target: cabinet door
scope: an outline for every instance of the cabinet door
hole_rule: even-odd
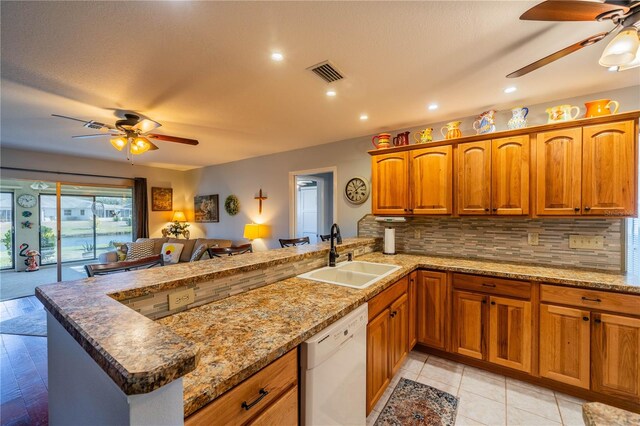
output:
[[[583,127],[583,162],[582,213],[589,215],[622,216],[631,216],[636,214],[637,178],[637,156],[633,121],[621,122]]]
[[[400,152],[398,153],[384,154],[372,156],[372,210],[373,214],[408,214],[409,193],[408,152]]]
[[[529,213],[529,200],[530,196],[529,185],[530,146],[529,135],[525,135],[493,140],[491,149],[492,161],[491,167],[492,179],[492,213],[500,215],[525,215]]]
[[[479,359],[484,359],[485,352],[485,339],[484,326],[486,323],[486,301],[487,297],[481,294],[458,291],[453,291],[453,310],[452,314],[453,322],[453,352],[463,355]]]
[[[411,212],[415,214],[430,214],[443,215],[452,213],[452,145],[420,149],[410,151],[410,160]]]
[[[590,311],[545,304],[540,304],[540,331],[539,350],[540,376],[587,389],[590,384]]]
[[[536,213],[541,216],[552,215],[579,215],[581,211],[582,165],[582,128],[572,128],[542,133],[537,134],[536,147]]]
[[[418,341],[423,344],[442,349],[446,349],[446,343],[448,316],[448,307],[449,303],[448,290],[447,274],[442,272],[420,271],[418,275],[417,296],[418,328],[417,326],[418,337]]]
[[[526,372],[531,372],[532,342],[531,302],[507,298],[490,296],[489,341],[489,361],[496,364]]]
[[[389,359],[389,337],[390,309],[385,309],[379,315],[369,322],[367,329],[367,413],[368,415],[390,382]]]
[[[393,376],[400,368],[404,360],[408,353],[409,342],[408,341],[409,336],[408,329],[408,298],[406,293],[391,304],[390,309],[390,332],[389,336],[390,354],[390,375]]]
[[[456,183],[457,203],[457,210],[459,215],[485,215],[490,214],[491,202],[491,140],[478,142],[459,144],[457,148],[457,174],[458,178]]]
[[[254,420],[248,423],[253,426],[266,426],[279,425],[284,426],[289,425],[293,426],[298,424],[298,387],[294,386],[287,391],[283,396],[268,407]]]
[[[594,320],[592,338],[592,390],[615,396],[640,402],[640,319],[606,314],[593,314]]]
[[[408,290],[409,318],[408,332],[409,336],[409,350],[412,350],[418,341],[417,335],[418,319],[418,298],[417,293],[418,281],[418,272],[415,271],[410,274]]]

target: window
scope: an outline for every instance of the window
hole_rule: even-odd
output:
[[[85,209],[80,209],[80,215],[83,216],[85,215]]]
[[[72,212],[71,209],[65,209],[63,214],[65,215],[63,216],[71,216],[72,213],[70,212]]]

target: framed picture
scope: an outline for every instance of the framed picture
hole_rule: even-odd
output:
[[[219,209],[218,194],[213,195],[198,196],[194,197],[194,202],[195,222],[219,222]]]
[[[152,211],[173,211],[172,200],[172,188],[166,188],[152,187],[151,190],[152,207]]]

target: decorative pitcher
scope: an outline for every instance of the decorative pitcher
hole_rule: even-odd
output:
[[[382,149],[389,148],[390,146],[390,141],[391,135],[388,133],[382,133],[378,135],[377,135],[372,138],[372,142],[375,148],[378,149]],[[377,140],[377,145],[376,142],[376,138]]]
[[[518,129],[526,127],[527,122],[526,118],[530,110],[526,107],[516,107],[511,110],[512,114],[512,118],[508,122],[508,128],[512,130],[514,129]]]
[[[607,99],[602,99],[600,100],[591,101],[585,103],[586,111],[585,116],[586,118],[591,117],[601,116],[613,114],[616,114],[619,108],[619,102]],[[612,113],[609,107],[612,104],[614,104],[615,108]]]
[[[432,142],[433,138],[432,134],[433,128],[425,128],[424,130],[420,132],[414,133],[414,138],[417,144]]]
[[[410,132],[406,130],[406,132],[399,133],[398,135],[393,138],[393,144],[394,146],[398,146],[409,145],[409,136]]]
[[[495,131],[495,116],[496,110],[488,110],[479,115],[476,120],[473,124],[473,128],[477,134],[481,134],[490,133]]]
[[[576,106],[567,105],[560,105],[545,109],[549,116],[548,123],[562,122],[567,121],[575,120],[580,113],[580,108]],[[574,116],[570,113],[575,109],[576,112]]]
[[[460,121],[453,121],[448,123],[443,127],[441,128],[441,132],[445,139],[453,139],[461,137],[462,133],[459,127],[462,122]]]

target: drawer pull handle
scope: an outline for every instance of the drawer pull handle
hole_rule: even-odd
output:
[[[248,403],[244,401],[241,406],[247,411],[260,402],[269,392],[267,391],[263,388],[262,387],[259,391],[260,395],[257,399],[250,403]]]
[[[483,283],[482,282],[482,286],[486,287],[495,288],[496,286],[495,284]]]
[[[583,295],[581,299],[586,302],[593,302],[600,303],[601,301],[601,299],[597,298],[589,298],[584,296]]]
[[[589,317],[585,316],[581,319],[583,319],[583,321],[589,321]]]
[[[601,323],[601,319],[596,319],[593,321],[597,324],[600,324]]]
[[[490,305],[496,305],[496,302],[494,301],[489,302],[492,304]]]
[[[590,206],[586,206],[585,205],[584,210],[588,212],[589,210],[590,212],[591,208]]]

